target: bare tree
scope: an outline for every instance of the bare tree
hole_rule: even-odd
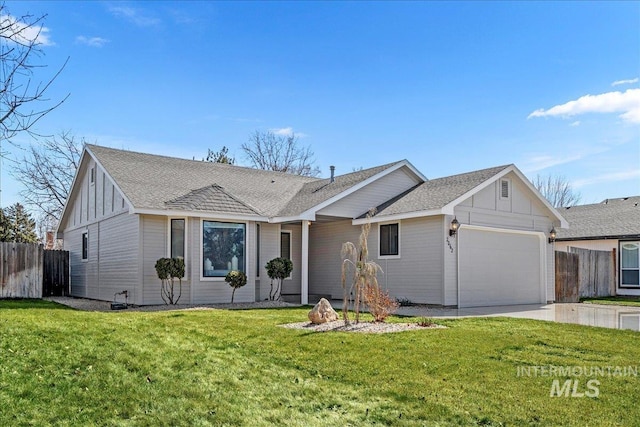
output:
[[[46,29],[43,25],[46,15],[39,16],[27,15],[16,17],[10,15],[4,2],[0,6],[0,141],[9,140],[18,133],[25,132],[34,135],[32,128],[35,123],[65,101],[69,95],[59,101],[52,104],[50,99],[46,98],[45,93],[63,70],[69,58],[65,62],[52,77],[44,81],[37,82],[33,81],[35,70],[46,66],[34,61],[43,56],[42,46],[47,45]]]
[[[42,215],[40,221],[49,224],[57,224],[69,194],[74,176],[79,165],[80,157],[84,141],[78,142],[68,130],[60,133],[58,137],[44,138],[39,146],[32,144],[21,161],[15,163],[12,174],[24,187],[20,194],[26,204],[32,207]]]
[[[257,131],[251,135],[248,142],[242,145],[243,150],[253,167],[260,169],[284,172],[298,175],[315,177],[319,175],[320,171],[318,167],[314,165],[315,161],[313,158],[314,154],[309,147],[301,147],[298,143],[298,138],[295,134],[283,135],[277,135],[269,131],[265,132]]]
[[[564,175],[546,176],[537,175],[534,181],[532,182],[534,186],[550,203],[553,207],[563,207],[577,205],[581,199],[581,194],[573,190],[570,183]]]

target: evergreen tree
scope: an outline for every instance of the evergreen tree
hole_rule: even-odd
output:
[[[0,209],[0,242],[6,242],[11,241],[11,225],[9,221],[4,212],[4,209]]]
[[[22,243],[38,243],[38,238],[36,232],[36,222],[20,203],[17,203],[5,209],[3,215],[4,219],[2,222],[6,225],[4,233],[2,233],[2,238],[8,241]]]

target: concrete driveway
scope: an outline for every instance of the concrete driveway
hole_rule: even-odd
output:
[[[556,303],[558,304],[532,305],[518,305],[454,309],[422,306],[400,307],[395,314],[422,317],[445,318],[480,317],[493,317],[497,316],[522,318],[569,323],[617,329],[628,329],[640,332],[640,307],[633,307],[575,303]]]

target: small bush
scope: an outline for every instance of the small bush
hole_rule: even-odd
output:
[[[161,281],[161,296],[165,304],[177,304],[181,296],[182,286],[181,280],[184,276],[185,272],[185,266],[184,259],[179,257],[180,258],[161,258],[157,260],[155,267],[158,277]],[[178,279],[179,283],[179,289],[177,293],[175,292],[174,287],[175,279]]]
[[[417,322],[418,326],[423,327],[431,327],[436,326],[436,324],[432,318],[423,317],[420,321]]]
[[[282,282],[285,278],[289,277],[293,269],[293,265],[292,261],[286,258],[279,257],[271,260],[265,266],[269,277],[271,280],[271,286],[269,296],[269,300],[279,300],[282,286]],[[276,286],[274,290],[274,279],[276,282]]]
[[[388,291],[383,291],[379,285],[374,283],[367,283],[364,288],[364,301],[370,312],[373,316],[376,322],[384,322],[388,316],[394,313],[400,305],[394,298],[390,297]]]
[[[245,273],[237,270],[232,270],[225,276],[225,281],[233,288],[231,302],[233,304],[235,291],[239,288],[245,286],[247,282],[247,278]]]

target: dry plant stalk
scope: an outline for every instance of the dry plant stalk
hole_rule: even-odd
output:
[[[381,287],[376,283],[367,283],[364,288],[363,297],[364,295],[364,300],[371,314],[373,315],[376,322],[384,322],[388,316],[394,313],[400,305],[395,299],[390,297],[388,291],[383,291]]]
[[[375,209],[371,209],[367,215],[367,222],[362,227],[357,248],[352,242],[346,242],[342,244],[341,255],[343,259],[341,273],[343,292],[343,306],[342,310],[344,323],[349,324],[349,309],[350,295],[355,292],[354,301],[355,321],[359,324],[360,311],[360,307],[363,302],[362,294],[365,287],[369,285],[373,285],[378,286],[377,277],[378,271],[382,272],[381,267],[373,261],[368,260],[368,248],[367,241],[371,226],[370,219],[375,213]],[[347,276],[351,273],[350,286],[347,285]]]

